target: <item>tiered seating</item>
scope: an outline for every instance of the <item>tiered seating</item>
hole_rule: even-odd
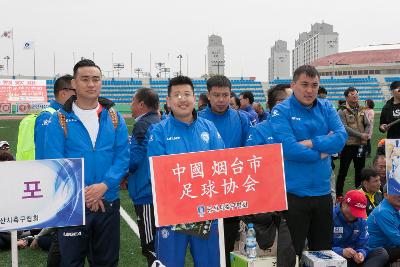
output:
[[[261,82],[252,80],[246,80],[231,80],[232,86],[232,91],[238,94],[245,91],[252,91],[255,97],[255,101],[265,103],[265,98],[262,87]],[[154,89],[158,92],[160,98],[160,102],[166,102],[168,80],[150,80],[150,87]],[[194,79],[193,82],[196,98],[202,93],[207,93],[206,80],[202,79]]]
[[[138,88],[142,87],[142,80],[136,80],[130,79],[132,80],[103,80],[102,85],[101,96],[107,98],[111,100],[115,103],[124,103],[126,104],[131,103],[132,97]],[[49,100],[54,98],[53,87],[54,89],[54,80],[46,80],[46,84],[47,92]]]
[[[384,80],[385,78],[385,82],[390,83],[394,82],[395,81],[400,81],[400,77],[385,77]]]
[[[362,101],[367,99],[371,99],[375,101],[383,101],[384,97],[381,89],[379,85],[378,81],[375,77],[357,78],[335,78],[324,78],[320,80],[321,85],[327,89],[328,93],[328,99],[335,101],[339,100],[344,99],[344,91],[349,87],[355,87],[359,92],[361,102]],[[271,87],[272,86],[277,84],[286,83],[286,84],[292,81],[288,79],[283,79],[281,80],[274,80],[270,82]]]

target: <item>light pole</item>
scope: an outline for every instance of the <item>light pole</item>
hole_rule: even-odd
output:
[[[113,65],[113,69],[116,69],[118,74],[118,79],[120,75],[120,70],[124,69],[124,64],[122,63],[114,63]]]
[[[7,75],[9,75],[9,63],[8,63],[11,58],[8,56],[4,57],[4,58],[6,61]]]
[[[177,57],[179,60],[179,73],[180,77],[182,75],[181,66],[181,62],[183,57],[180,53]]]
[[[137,77],[138,79],[141,72],[142,74],[143,70],[140,68],[136,68],[135,67],[134,72],[137,73]]]

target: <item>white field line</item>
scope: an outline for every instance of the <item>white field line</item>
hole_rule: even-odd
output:
[[[124,207],[120,207],[120,214],[121,216],[126,222],[133,231],[137,236],[138,238],[139,236],[139,231],[138,227],[136,223],[128,214],[123,208]]]

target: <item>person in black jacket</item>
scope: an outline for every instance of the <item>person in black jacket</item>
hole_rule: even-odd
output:
[[[128,188],[129,194],[134,204],[135,211],[137,215],[137,219],[142,249],[142,254],[147,258],[148,266],[152,265],[156,258],[155,254],[154,239],[156,230],[155,226],[154,209],[152,195],[150,176],[147,153],[147,141],[145,137],[148,128],[153,124],[160,122],[160,118],[158,113],[159,105],[159,99],[158,95],[153,89],[145,88],[141,88],[136,91],[131,105],[132,115],[135,119],[135,124],[132,133],[130,148],[130,163],[129,168],[130,174],[128,178]]]
[[[380,123],[379,130],[384,133],[387,132],[387,139],[396,139],[400,138],[400,122],[395,124],[391,126],[389,124],[395,121],[400,119],[400,81],[395,81],[391,83],[390,88],[393,97],[387,101],[382,110],[380,118]]]

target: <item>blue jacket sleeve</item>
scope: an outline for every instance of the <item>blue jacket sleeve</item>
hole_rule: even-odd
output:
[[[359,237],[355,245],[355,249],[358,253],[362,253],[366,259],[367,255],[368,247],[367,245],[369,237],[367,224],[365,220],[364,219],[360,226],[360,232]]]
[[[343,248],[339,247],[332,247],[332,250],[337,254],[343,257]]]
[[[338,114],[330,102],[326,102],[326,106],[325,106],[327,113],[327,117],[326,115],[329,130],[332,132],[331,134],[320,136],[315,137],[311,140],[313,144],[313,149],[314,149],[323,153],[334,154],[340,152],[343,148],[348,137],[348,135]]]
[[[47,126],[49,122],[52,115],[50,112],[48,112],[44,111],[40,113],[36,119],[34,129],[34,133],[35,153],[35,159],[44,159],[44,151],[45,131]]]
[[[50,121],[46,128],[44,141],[43,148],[44,150],[43,157],[47,159],[54,159],[65,158],[64,153],[65,140],[64,131],[60,125],[57,113],[56,111],[51,117]]]
[[[271,126],[275,140],[279,143],[283,143],[283,153],[285,160],[305,162],[311,162],[315,161],[320,160],[320,152],[309,148],[304,145],[300,144],[297,140],[294,133],[289,120],[289,115],[285,113],[284,109],[279,105],[272,110],[271,115]]]
[[[166,151],[163,132],[160,124],[156,125],[154,126],[156,127],[150,126],[150,127],[147,133],[148,137],[146,138],[148,141],[147,149],[147,153],[148,157],[155,156],[166,155]]]
[[[383,214],[379,216],[375,216],[376,223],[380,226],[380,228],[388,239],[390,239],[391,243],[395,246],[400,246],[400,229],[395,227],[397,224],[396,223],[396,219],[391,213],[387,212],[383,217]]]
[[[252,127],[252,126],[248,117],[243,112],[239,111],[238,110],[242,129],[242,137],[241,146],[246,146],[246,144],[249,134],[250,130]]]
[[[126,126],[125,121],[122,116],[118,112],[119,122],[117,128],[115,129],[114,150],[114,154],[113,163],[108,170],[104,175],[103,181],[107,186],[109,188],[113,188],[118,187],[122,179],[124,178],[128,171],[129,163],[129,152],[128,135],[128,131]]]
[[[223,140],[217,129],[213,124],[210,132],[212,136],[211,136],[210,140],[212,141],[211,144],[211,150],[224,149],[225,147],[224,141]]]
[[[256,126],[251,128],[249,131],[249,133],[246,141],[245,146],[251,146],[260,145],[264,144],[264,139],[262,136],[262,135],[257,128],[257,124]]]
[[[143,122],[139,121],[135,126],[135,127],[132,132],[131,142],[130,147],[130,159],[129,170],[132,174],[138,168],[144,157],[146,157],[147,149],[146,150],[147,142],[145,136],[147,128],[148,128]]]

